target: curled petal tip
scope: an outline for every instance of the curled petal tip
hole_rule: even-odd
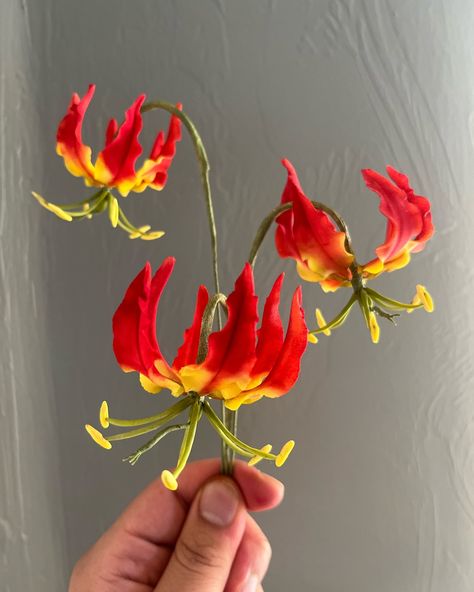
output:
[[[286,443],[285,443],[280,452],[277,456],[275,462],[276,467],[281,467],[286,461],[293,449],[295,445],[295,440],[291,440]]]
[[[178,483],[176,479],[172,473],[168,470],[164,470],[161,474],[161,480],[163,484],[168,490],[175,491],[178,489]]]
[[[86,423],[85,428],[90,436],[94,441],[97,444],[103,448],[108,450],[112,448],[112,444],[96,429],[92,426]]]

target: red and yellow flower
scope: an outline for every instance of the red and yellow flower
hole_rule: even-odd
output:
[[[150,264],[146,265],[130,286],[113,319],[114,340],[113,345],[117,360],[125,372],[135,371],[140,374],[140,381],[144,389],[153,394],[167,388],[175,396],[191,392],[223,400],[228,408],[236,409],[242,404],[252,403],[263,397],[275,398],[286,394],[296,381],[299,373],[300,361],[306,347],[307,333],[301,301],[301,288],[294,292],[287,331],[284,337],[281,318],[278,311],[283,275],[277,279],[266,301],[261,326],[257,332],[258,313],[252,268],[247,263],[237,280],[233,291],[226,300],[228,319],[222,330],[211,333],[208,340],[208,351],[202,362],[196,363],[204,313],[209,301],[208,292],[204,286],[199,287],[193,322],[184,335],[184,340],[173,362],[169,364],[161,353],[155,333],[156,314],[162,292],[173,270],[174,258],[167,258],[152,278]]]
[[[408,177],[391,167],[387,167],[389,179],[370,169],[363,170],[362,174],[367,186],[380,196],[380,212],[388,219],[385,240],[375,251],[376,257],[364,264],[359,264],[355,257],[347,229],[335,213],[309,200],[302,190],[295,170],[289,161],[284,159],[283,163],[288,173],[287,182],[282,195],[281,205],[291,203],[291,208],[280,213],[276,219],[277,227],[275,239],[277,250],[281,257],[295,258],[298,274],[307,281],[319,283],[325,292],[334,291],[342,287],[353,287],[354,294],[338,315],[329,323],[325,322],[319,309],[316,314],[318,329],[309,333],[310,341],[317,342],[316,333],[326,333],[344,322],[356,301],[360,304],[373,341],[378,342],[379,330],[376,315],[393,320],[398,311],[423,307],[431,313],[434,303],[425,288],[419,284],[414,300],[409,304],[396,301],[366,287],[366,282],[385,272],[400,269],[410,262],[411,254],[421,251],[434,233],[429,199],[416,194],[409,184]],[[420,294],[426,295],[422,301]]]
[[[279,311],[280,294],[283,281],[283,274],[276,280],[265,303],[261,324],[258,330],[258,299],[255,293],[252,267],[247,263],[236,281],[233,292],[225,299],[222,294],[210,299],[205,286],[199,287],[192,325],[184,332],[184,339],[173,362],[169,363],[161,353],[156,334],[156,318],[162,293],[171,275],[176,260],[168,257],[153,276],[148,262],[130,285],[113,318],[113,349],[118,362],[124,372],[139,372],[141,386],[148,392],[154,394],[166,388],[180,401],[167,412],[166,421],[190,407],[189,423],[183,424],[188,440],[183,446],[175,473],[164,472],[163,481],[167,487],[175,488],[177,477],[183,468],[189,454],[198,421],[203,413],[226,443],[238,453],[249,458],[252,465],[262,459],[272,460],[280,467],[293,448],[293,441],[288,442],[277,455],[271,454],[269,444],[259,449],[251,447],[241,441],[225,427],[208,402],[208,398],[222,400],[229,409],[236,410],[243,404],[254,403],[263,397],[276,398],[286,394],[296,382],[299,374],[301,358],[306,348],[308,331],[305,322],[301,299],[301,288],[297,288],[293,296],[287,329],[285,335]],[[154,431],[163,424],[162,417],[145,418],[148,423],[136,423],[143,420],[115,420],[110,418],[107,407],[103,405],[100,414],[102,427],[113,425],[144,426],[137,429],[140,435],[151,425]],[[227,321],[222,329],[211,333],[213,315],[219,302],[225,302]],[[87,426],[88,432],[98,444],[109,449],[111,441],[130,436],[118,435],[106,438],[94,428]],[[135,462],[138,458],[135,453],[129,460]]]
[[[158,133],[148,156],[138,169],[136,163],[143,150],[138,138],[143,128],[142,109],[146,96],[141,94],[126,111],[123,123],[119,126],[115,118],[110,120],[105,133],[105,144],[93,164],[91,147],[83,142],[82,129],[84,118],[95,91],[95,85],[90,85],[88,90],[82,98],[74,92],[66,113],[59,125],[57,133],[57,154],[63,157],[66,168],[72,175],[83,178],[86,185],[99,188],[98,192],[90,198],[74,204],[62,205],[52,204],[37,194],[33,194],[42,205],[65,220],[89,218],[107,208],[113,226],[120,226],[134,238],[155,239],[164,234],[160,231],[151,232],[149,227],[136,228],[127,220],[111,191],[115,188],[123,198],[132,192],[141,193],[147,188],[162,190],[166,183],[168,171],[176,151],[176,144],[181,138],[181,122],[177,116],[172,115],[166,137],[162,130]]]

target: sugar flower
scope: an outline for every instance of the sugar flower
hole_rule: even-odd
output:
[[[59,124],[57,132],[57,153],[61,156],[68,171],[76,177],[82,177],[86,186],[99,188],[96,193],[83,201],[71,204],[52,204],[36,193],[32,193],[39,203],[62,219],[68,221],[90,218],[107,209],[112,226],[118,226],[128,232],[130,237],[152,240],[163,235],[162,231],[150,231],[150,226],[135,227],[126,217],[111,190],[115,190],[124,198],[132,192],[141,193],[147,188],[162,190],[166,183],[168,170],[175,154],[176,144],[181,138],[181,122],[176,115],[171,116],[168,132],[166,136],[162,131],[158,133],[148,156],[140,167],[136,168],[136,163],[143,150],[139,138],[143,125],[141,110],[146,97],[141,94],[126,111],[123,123],[119,126],[115,119],[110,120],[105,133],[105,144],[93,164],[91,147],[82,141],[82,128],[85,115],[95,91],[95,85],[90,85],[88,90],[82,98],[74,92],[66,113]]]
[[[301,299],[301,289],[297,288],[293,296],[286,334],[280,317],[279,306],[283,275],[277,278],[265,303],[261,323],[258,329],[258,300],[255,292],[252,268],[247,263],[236,281],[233,292],[226,298],[220,294],[210,299],[205,287],[201,286],[198,291],[192,325],[185,331],[183,343],[171,365],[161,353],[156,334],[156,318],[162,293],[171,275],[176,260],[170,257],[165,260],[153,276],[149,262],[130,285],[113,318],[113,350],[123,371],[139,373],[141,386],[149,393],[156,394],[165,388],[180,400],[163,414],[139,420],[118,420],[110,418],[107,403],[102,403],[99,420],[104,429],[110,425],[139,427],[133,430],[107,438],[90,426],[85,427],[96,443],[108,448],[111,442],[156,430],[186,409],[189,413],[189,421],[159,431],[146,449],[171,430],[185,429],[185,434],[179,460],[174,472],[164,471],[162,478],[164,484],[171,489],[177,488],[177,478],[184,467],[190,452],[199,420],[204,414],[221,437],[234,451],[248,458],[251,465],[263,459],[273,460],[280,467],[293,449],[294,442],[290,441],[284,445],[279,454],[272,454],[270,445],[254,448],[241,441],[226,428],[209,403],[209,399],[221,399],[229,409],[236,410],[243,404],[252,404],[263,397],[276,398],[287,393],[295,383],[299,374],[301,358],[306,348],[308,331],[305,322]],[[225,302],[227,321],[221,330],[212,332],[212,321],[216,307]],[[144,451],[143,447],[128,459],[134,463]]]
[[[374,343],[378,343],[380,332],[377,316],[393,321],[400,311],[410,311],[422,307],[430,313],[434,307],[433,302],[425,287],[418,285],[416,295],[411,303],[404,303],[387,297],[367,287],[367,281],[373,279],[385,271],[391,272],[407,265],[410,261],[412,253],[420,252],[434,233],[429,199],[416,194],[410,185],[407,176],[387,166],[389,179],[370,169],[363,170],[362,174],[367,186],[380,197],[380,212],[387,218],[387,228],[384,242],[375,249],[375,258],[364,264],[357,263],[347,228],[336,214],[316,202],[311,202],[302,190],[295,169],[287,159],[283,163],[289,176],[280,201],[282,205],[291,204],[290,208],[280,213],[276,219],[277,227],[275,238],[277,250],[280,256],[295,259],[298,274],[306,281],[319,283],[324,291],[331,292],[343,287],[351,287],[354,293],[341,311],[331,322],[326,323],[320,311],[316,309],[316,320],[318,328],[310,332],[308,337],[311,342],[316,343],[318,333],[330,334],[330,330],[340,326],[346,319],[353,305],[358,302]]]

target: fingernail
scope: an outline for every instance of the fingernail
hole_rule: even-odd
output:
[[[255,574],[250,574],[249,578],[247,580],[241,590],[241,592],[256,592],[257,589],[259,584],[259,579],[257,575]]]
[[[200,499],[200,513],[202,518],[211,524],[222,527],[230,525],[235,517],[239,503],[239,497],[236,489],[233,485],[226,483],[224,480],[220,479],[210,482],[205,486]]]

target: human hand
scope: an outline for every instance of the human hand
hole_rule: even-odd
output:
[[[267,539],[248,511],[260,511],[276,507],[283,498],[284,488],[279,481],[239,461],[235,465],[233,479],[219,475],[220,465],[217,459],[192,462],[180,476],[179,490],[173,492],[166,489],[159,478],[151,483],[129,506],[113,525],[77,563],[71,577],[69,592],[262,592],[261,582],[267,570],[271,555],[271,549]]]

